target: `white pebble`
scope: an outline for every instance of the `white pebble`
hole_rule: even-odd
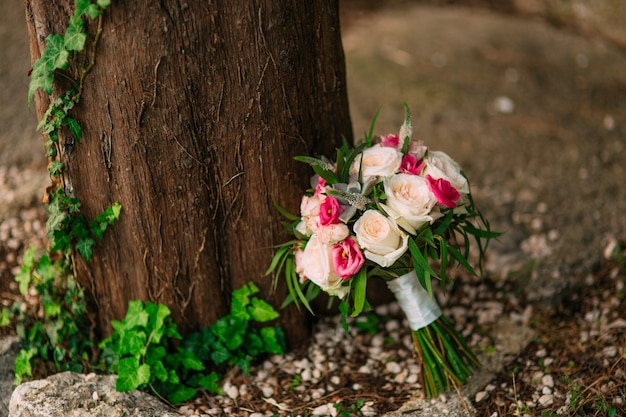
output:
[[[239,396],[239,391],[237,387],[232,385],[228,385],[227,387],[225,384],[224,389],[224,393],[230,398],[234,400]]]
[[[551,394],[543,394],[539,399],[539,404],[541,404],[543,406],[547,406],[553,404],[554,400],[554,396]]]
[[[476,393],[475,400],[477,403],[481,401],[487,397],[488,396],[488,392],[486,391],[478,391],[480,392]]]
[[[614,346],[604,347],[603,352],[604,356],[611,358],[615,357],[617,354],[617,348]]]
[[[92,398],[94,401],[98,401],[99,399],[99,395],[97,391],[94,391],[92,394]]]
[[[552,375],[548,374],[543,376],[541,381],[542,385],[543,385],[550,388],[554,387],[554,379]]]
[[[337,410],[334,408],[332,403],[328,403],[330,404],[326,404],[319,406],[312,410],[312,414],[314,415],[323,416],[329,416],[334,415],[333,410],[336,414]]]
[[[267,398],[269,398],[273,396],[274,394],[274,388],[270,386],[266,385],[261,388],[263,396]]]
[[[335,375],[336,376],[332,376],[330,379],[331,384],[338,385],[339,385],[341,381],[340,377]]]
[[[396,362],[388,362],[385,367],[386,371],[393,374],[397,374],[401,372],[401,368],[399,364]]]

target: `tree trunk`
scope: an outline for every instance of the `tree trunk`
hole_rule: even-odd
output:
[[[101,332],[108,333],[111,320],[123,318],[129,300],[140,299],[167,304],[183,331],[208,326],[228,312],[231,291],[253,280],[261,289],[261,296],[278,307],[287,293],[283,283],[272,295],[272,279],[263,275],[273,255],[272,246],[285,240],[272,199],[293,212],[297,212],[302,191],[309,186],[310,168],[292,160],[295,155],[321,154],[332,155],[341,138],[352,139],[347,99],[344,62],[339,29],[337,0],[314,0],[303,2],[284,2],[253,0],[184,1],[114,0],[104,15],[104,28],[96,54],[96,65],[86,81],[82,99],[71,115],[83,126],[83,143],[74,145],[63,138],[61,160],[68,167],[65,182],[66,191],[81,200],[83,213],[91,220],[115,200],[123,204],[122,216],[96,246],[90,264],[77,256],[75,269],[78,278],[94,302]],[[70,1],[25,0],[33,60],[39,57],[49,32],[63,33],[72,12]],[[281,322],[291,342],[305,339],[309,331],[306,317],[289,310],[281,312]],[[48,106],[47,98],[38,93],[36,101],[39,118]],[[91,21],[89,33],[95,32]]]

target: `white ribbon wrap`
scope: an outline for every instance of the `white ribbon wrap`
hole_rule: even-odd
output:
[[[427,326],[439,318],[442,313],[437,303],[422,286],[414,270],[393,280],[387,282],[388,287],[394,294],[400,306],[406,315],[411,329],[416,330]]]

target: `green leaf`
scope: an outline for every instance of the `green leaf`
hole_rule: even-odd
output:
[[[168,379],[169,374],[162,361],[158,360],[159,361],[150,362],[151,369],[153,374],[155,378],[165,383]]]
[[[355,280],[353,288],[354,288],[354,310],[352,314],[352,318],[358,316],[362,311],[365,304],[366,291],[367,281],[367,273],[366,268],[361,268],[354,279]]]
[[[34,63],[28,90],[28,103],[30,103],[37,89],[42,88],[45,93],[49,95],[52,93],[52,88],[55,69],[66,69],[69,64],[68,59],[69,53],[65,48],[65,42],[63,37],[57,34],[51,34],[46,37],[45,41],[46,47],[41,57]]]
[[[50,259],[48,255],[43,255],[40,259],[36,269],[36,271],[42,282],[45,283],[52,281],[57,277],[57,273],[55,268]]]
[[[22,268],[20,272],[15,275],[14,279],[19,285],[19,289],[20,293],[24,296],[26,296],[31,280],[31,274],[29,270],[27,269]]]
[[[381,111],[380,107],[375,114],[370,125],[370,128],[368,133],[366,133],[365,138],[365,143],[367,147],[370,147],[373,139],[373,134],[376,122],[379,115]]]
[[[258,322],[264,322],[268,321],[273,320],[279,317],[279,314],[270,304],[263,300],[262,300],[255,297],[251,299],[251,306],[248,307],[248,311],[252,319]]]
[[[24,376],[32,376],[32,369],[31,360],[36,354],[36,349],[32,348],[28,350],[21,349],[18,354],[15,361],[14,367],[15,381],[15,385],[20,385],[22,382]]]
[[[46,317],[55,317],[61,314],[61,303],[49,302],[44,304],[44,312]]]
[[[84,24],[82,19],[78,16],[72,16],[69,20],[68,25],[64,37],[64,48],[68,51],[81,51],[84,47],[86,35],[83,31]]]
[[[79,240],[76,244],[76,249],[85,260],[91,261],[93,256],[92,248],[95,243],[94,239],[88,238]]]
[[[149,316],[147,312],[145,311],[143,303],[141,300],[130,300],[129,305],[126,316],[124,320],[124,328],[130,329],[141,326],[144,327],[148,324]]]
[[[231,299],[231,315],[235,316],[248,321],[249,317],[248,312],[246,308],[249,304],[250,300],[249,301],[249,296],[259,291],[258,287],[252,282],[232,292]]]
[[[143,354],[146,348],[148,341],[147,334],[143,331],[138,331],[135,329],[132,331],[124,331],[120,334],[120,338],[117,353],[121,356],[128,355],[132,355],[137,358],[140,358]]]
[[[263,348],[265,352],[270,353],[277,354],[281,354],[285,353],[285,345],[284,334],[280,327],[263,327],[260,331],[260,335],[263,342]]]
[[[11,322],[12,315],[9,310],[8,308],[4,307],[1,312],[0,315],[0,327],[4,327],[10,324]]]
[[[221,342],[231,351],[240,347],[243,342],[243,336],[246,331],[248,321],[230,315],[221,318],[212,325],[211,329]]]
[[[210,355],[212,362],[217,365],[220,365],[225,363],[231,359],[232,355],[228,349],[220,342],[216,341],[213,346],[213,349]]]
[[[97,3],[100,8],[105,9],[110,5],[110,0],[97,0]]]
[[[49,175],[52,177],[57,177],[61,175],[65,165],[59,161],[55,160],[49,164],[48,169]]]
[[[126,392],[143,387],[149,383],[151,372],[149,364],[140,364],[138,359],[134,357],[130,357],[128,358],[124,358],[119,361],[118,368],[118,378],[116,382],[116,390],[122,392]]]
[[[210,374],[206,375],[197,381],[198,386],[204,388],[211,393],[220,393],[220,388],[218,384],[220,380],[219,375],[215,372],[211,372]]]
[[[170,316],[171,310],[166,306],[162,304],[157,305],[147,301],[145,310],[149,317],[149,323],[151,324],[152,332],[151,339],[153,343],[160,343],[162,337],[165,331],[165,323],[166,319]]]
[[[179,385],[177,389],[171,393],[167,394],[167,398],[170,403],[175,404],[179,404],[184,402],[192,398],[196,395],[197,391],[196,389],[182,385]]]
[[[82,138],[82,130],[80,126],[77,121],[73,118],[69,117],[65,117],[64,124],[68,126],[72,135],[76,141],[76,142],[80,143],[80,142]]]
[[[94,19],[102,14],[102,10],[99,8],[97,4],[90,4],[86,9],[84,13],[89,17],[92,19]]]
[[[75,3],[75,7],[74,16],[76,17],[80,17],[86,10],[91,4],[91,0],[76,0]]]
[[[272,199],[274,206],[281,215],[287,219],[291,221],[295,221],[300,219],[300,217],[292,214],[285,209],[281,206],[280,206],[276,200]]]

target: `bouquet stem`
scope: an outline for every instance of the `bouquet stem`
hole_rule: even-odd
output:
[[[408,273],[388,282],[389,287],[396,297],[400,306],[407,316],[412,332],[412,338],[419,363],[421,381],[424,395],[428,398],[435,397],[440,393],[464,385],[473,373],[471,369],[480,369],[480,364],[462,336],[442,313],[436,302],[420,284],[415,271]]]
[[[467,380],[473,373],[471,369],[480,369],[481,365],[465,341],[462,335],[454,328],[446,317],[441,315],[437,320],[427,326],[412,332],[412,337],[419,363],[421,381],[425,397],[436,397],[440,393],[465,384]]]

